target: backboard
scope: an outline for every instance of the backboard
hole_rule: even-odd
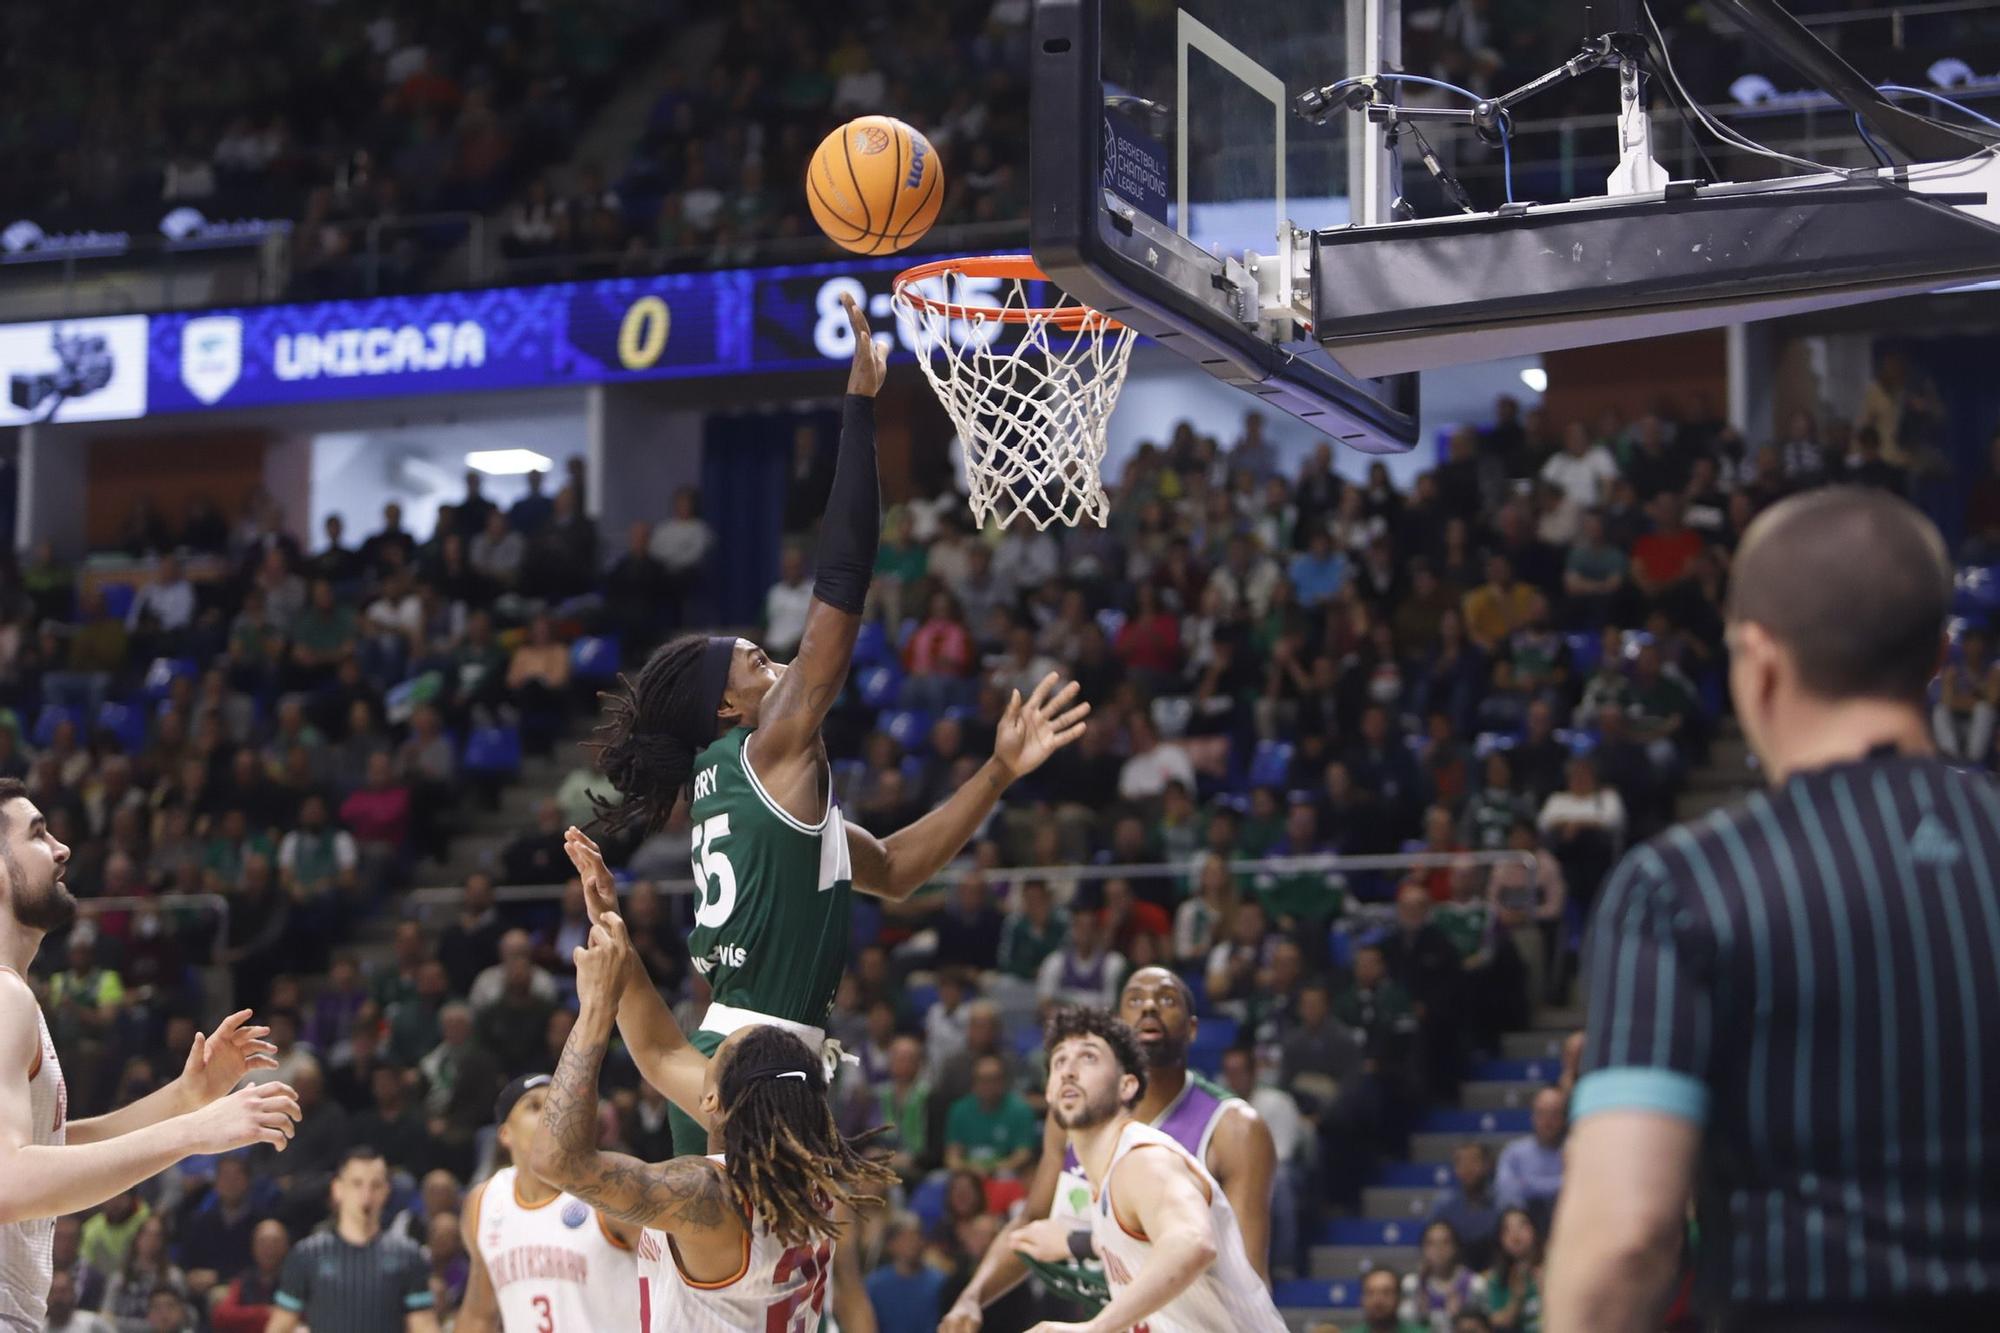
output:
[[[1369,380],[1348,374],[1291,318],[1256,318],[1305,295],[1306,232],[1348,222],[1385,220],[1391,157],[1365,143],[1379,134],[1358,117],[1341,116],[1317,126],[1293,114],[1293,98],[1354,71],[1394,67],[1398,59],[1399,0],[1036,0],[1032,50],[1031,247],[1040,265],[1063,290],[1349,445],[1370,452],[1403,452],[1416,438],[1414,376]]]

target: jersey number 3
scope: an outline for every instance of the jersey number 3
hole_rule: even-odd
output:
[[[692,829],[691,849],[693,870],[702,897],[695,915],[696,926],[713,929],[722,926],[733,913],[737,895],[737,882],[734,869],[728,857],[717,845],[729,837],[729,818],[726,812],[709,817]]]
[[[824,1303],[825,1289],[830,1267],[831,1246],[822,1242],[816,1250],[801,1246],[786,1249],[776,1266],[773,1281],[781,1284],[791,1279],[796,1272],[803,1280],[802,1286],[768,1308],[764,1333],[798,1333],[815,1326]]]

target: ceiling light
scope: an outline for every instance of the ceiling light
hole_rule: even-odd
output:
[[[1548,386],[1548,378],[1546,370],[1540,367],[1528,367],[1520,371],[1520,378],[1523,384],[1531,391],[1538,394],[1545,393]]]
[[[499,476],[517,475],[548,470],[552,465],[552,459],[524,447],[469,452],[465,456],[465,465],[471,469],[488,475]]]

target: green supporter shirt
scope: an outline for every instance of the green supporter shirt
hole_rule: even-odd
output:
[[[946,1125],[946,1143],[962,1148],[974,1169],[988,1167],[1022,1149],[1032,1150],[1041,1138],[1041,1131],[1035,1115],[1023,1099],[1010,1090],[993,1111],[987,1111],[971,1093],[961,1097],[949,1109]]]
[[[1068,933],[1068,919],[1062,912],[1054,911],[1039,931],[1026,916],[1017,913],[1009,915],[1004,922],[997,958],[998,969],[1006,975],[1034,982],[1044,959],[1062,948]]]
[[[1288,917],[1310,921],[1333,920],[1344,914],[1347,895],[1345,881],[1322,870],[1300,873],[1259,875],[1253,891],[1272,922]]]
[[[1483,900],[1464,903],[1450,903],[1439,906],[1432,914],[1432,922],[1448,939],[1462,958],[1468,958],[1480,951],[1484,942],[1490,918],[1489,907]]]
[[[900,547],[885,543],[879,548],[874,569],[877,575],[898,578],[907,584],[923,578],[928,568],[928,553],[925,547],[915,544]]]
[[[901,1150],[914,1159],[922,1160],[928,1152],[928,1128],[931,1091],[927,1082],[918,1079],[906,1093],[899,1095],[893,1083],[884,1083],[878,1095],[882,1114],[890,1129],[890,1139],[884,1146]]]

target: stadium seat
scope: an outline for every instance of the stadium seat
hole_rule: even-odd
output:
[[[1954,599],[1953,610],[1960,614],[1972,616],[1991,616],[2000,613],[2000,566],[1970,567],[1960,570],[1955,579],[1956,594]]]
[[[878,721],[878,728],[889,735],[906,750],[916,749],[924,743],[930,731],[931,719],[927,713],[914,709],[900,709],[883,714]]]
[[[1529,1110],[1468,1110],[1453,1108],[1434,1108],[1420,1118],[1417,1128],[1419,1133],[1528,1133],[1531,1127]]]
[[[1097,613],[1095,618],[1097,623],[1107,640],[1114,640],[1127,622],[1127,615],[1122,611],[1115,608],[1105,608]]]
[[[908,754],[902,760],[899,766],[907,790],[912,789],[923,780],[925,769],[925,762],[920,754]]]
[[[1587,676],[1594,673],[1601,663],[1601,636],[1591,631],[1570,632],[1564,636],[1570,653],[1574,674],[1578,676]]]
[[[1274,1303],[1283,1309],[1347,1309],[1359,1307],[1361,1283],[1353,1280],[1329,1280],[1307,1277],[1280,1280],[1273,1284]]]
[[[1474,745],[1475,758],[1482,761],[1494,753],[1510,751],[1519,743],[1520,738],[1513,733],[1483,732],[1476,737]]]
[[[863,622],[859,628],[851,659],[855,667],[869,667],[894,662],[894,653],[889,643],[886,629],[880,621],[871,619]]]
[[[48,747],[56,730],[64,720],[75,725],[79,745],[88,739],[85,733],[85,720],[80,710],[56,704],[45,704],[37,716],[30,738],[34,748],[41,749]]]
[[[1453,1179],[1451,1168],[1442,1163],[1395,1162],[1386,1164],[1377,1169],[1370,1183],[1375,1187],[1415,1189],[1448,1187]]]
[[[114,582],[101,585],[99,590],[102,596],[105,618],[120,621],[126,620],[136,597],[136,586],[130,583]]]
[[[857,676],[857,686],[862,703],[868,708],[878,710],[892,707],[896,702],[902,682],[902,675],[895,666],[885,664],[866,668]]]
[[[147,716],[142,708],[116,701],[107,701],[99,707],[95,721],[95,729],[109,732],[116,737],[122,750],[129,755],[137,754],[144,748],[147,734]]]
[[[1313,1244],[1352,1247],[1383,1247],[1412,1246],[1419,1243],[1422,1223],[1405,1219],[1341,1218],[1323,1222],[1313,1237]]]
[[[1258,742],[1249,767],[1248,779],[1250,787],[1283,787],[1289,772],[1295,750],[1291,743],[1269,739]]]
[[[921,1222],[926,1233],[930,1232],[942,1220],[949,1177],[939,1174],[927,1178],[917,1185],[908,1195],[908,1206]]]
[[[471,731],[464,748],[463,763],[467,772],[485,774],[514,774],[520,770],[522,761],[521,737],[517,729],[509,727],[481,727]]]
[[[166,698],[170,691],[174,680],[180,677],[199,677],[199,665],[194,659],[161,657],[154,659],[147,671],[142,684],[142,693],[148,701],[156,701]]]
[[[585,635],[575,640],[571,648],[572,675],[576,680],[588,682],[614,680],[619,672],[622,658],[622,644],[616,636]]]

